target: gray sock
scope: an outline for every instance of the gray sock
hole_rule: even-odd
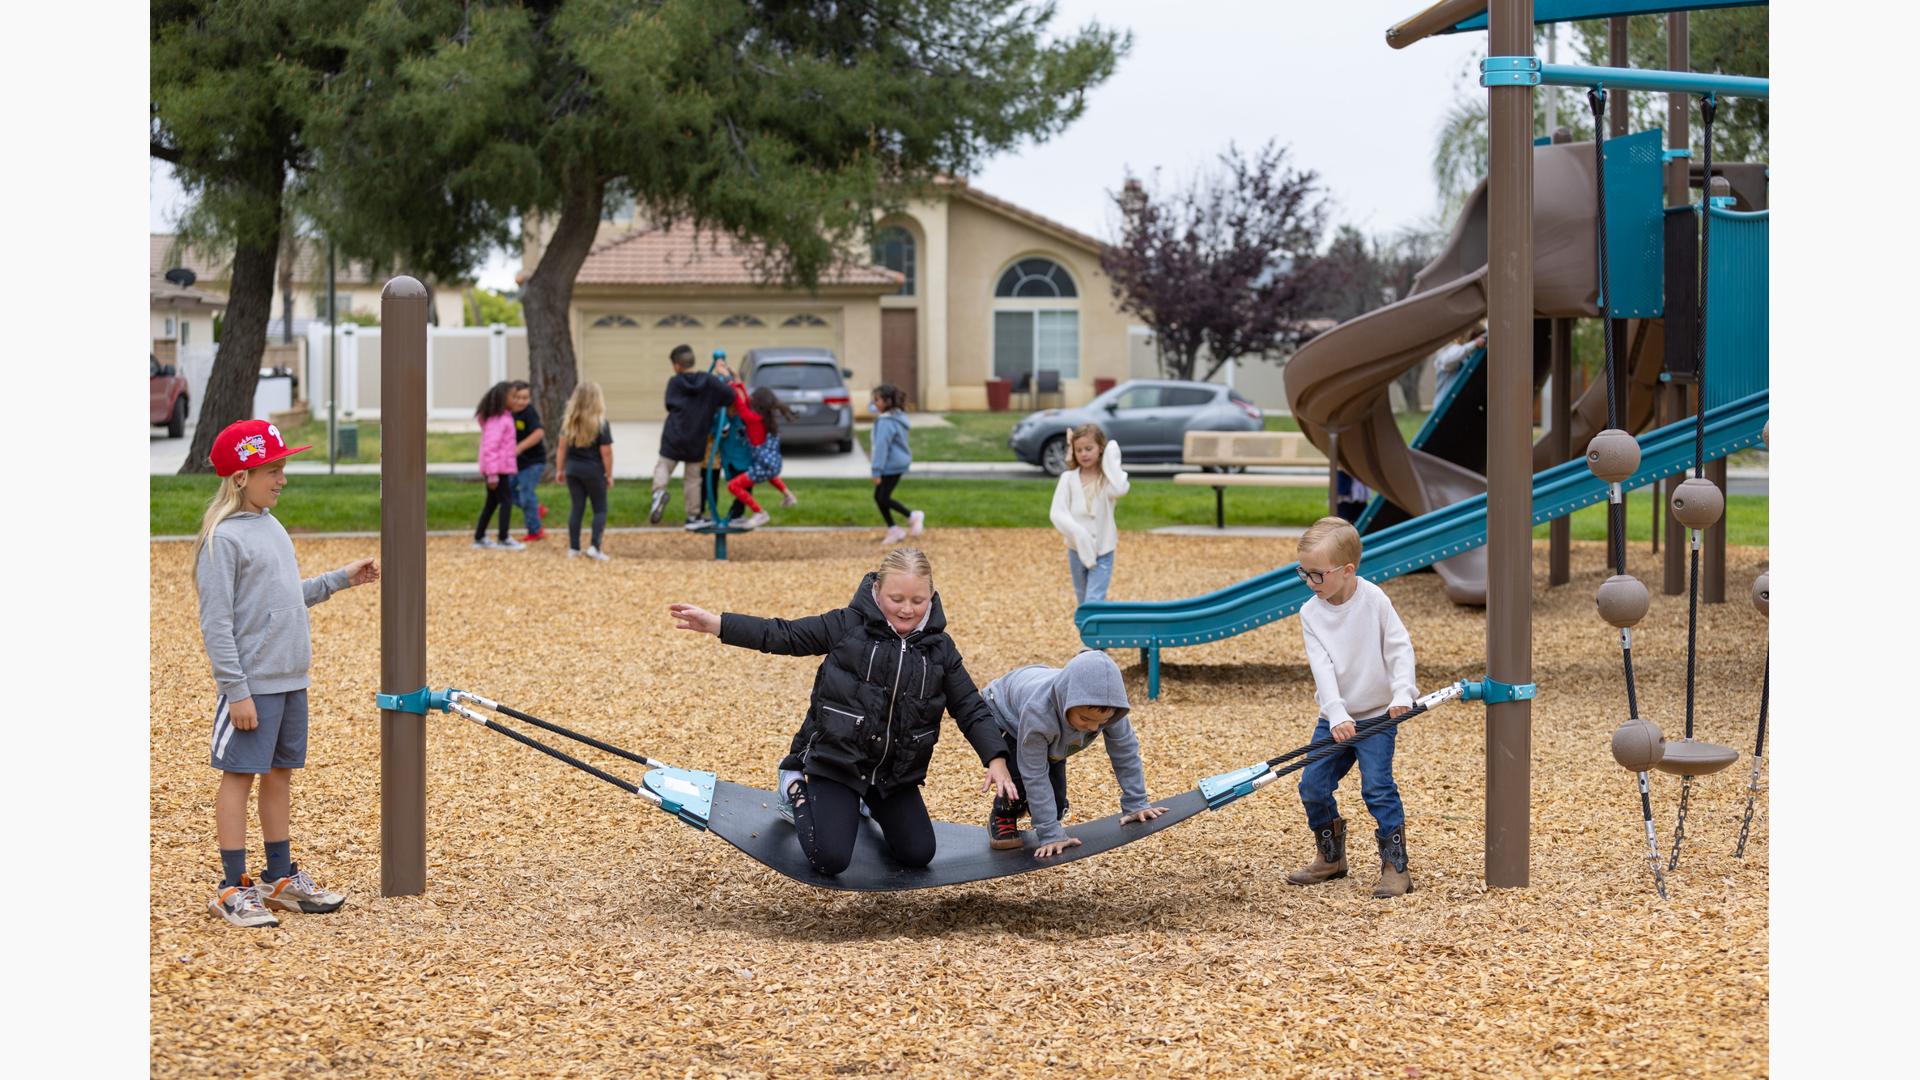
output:
[[[266,869],[264,875],[265,880],[276,881],[292,874],[292,863],[290,853],[290,840],[265,841],[266,861]]]
[[[246,873],[246,849],[236,850],[221,849],[220,854],[223,871],[223,878],[219,885],[222,889],[237,886]]]

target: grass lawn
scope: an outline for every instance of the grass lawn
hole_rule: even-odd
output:
[[[897,491],[902,503],[925,511],[933,524],[960,527],[1046,527],[1055,482],[1049,479],[970,480],[908,477]],[[291,531],[373,531],[379,528],[379,478],[375,476],[299,476],[291,477],[276,513]],[[869,482],[861,480],[807,480],[793,484],[802,501],[795,509],[779,510],[777,498],[766,502],[779,525],[880,525]],[[1214,521],[1211,489],[1174,486],[1169,480],[1140,479],[1116,508],[1119,528],[1136,531],[1174,524],[1207,525]],[[1306,526],[1324,513],[1324,493],[1310,489],[1247,489],[1228,493],[1228,524]],[[150,531],[153,535],[194,534],[210,491],[211,477],[151,476]],[[437,476],[427,478],[427,525],[434,530],[471,528],[483,501],[480,482]],[[1763,496],[1733,496],[1729,500],[1731,544],[1767,545],[1768,499]],[[645,522],[649,489],[643,480],[618,482],[611,493],[609,523],[616,526],[635,526]],[[1604,507],[1594,506],[1574,514],[1575,539],[1605,539]],[[1649,538],[1647,494],[1635,492],[1628,501],[1630,537],[1645,543]],[[549,526],[564,528],[569,496],[562,484],[542,485],[541,499],[550,508]],[[677,482],[667,520],[680,515]]]
[[[427,462],[477,462],[479,432],[438,432],[429,430],[427,436]],[[324,418],[307,422],[284,432],[289,445],[312,445],[316,448],[309,456],[315,460],[326,461],[327,427]],[[359,421],[358,452],[354,457],[343,456],[338,460],[344,463],[376,463],[380,460],[381,432],[380,422],[376,420]],[[340,421],[341,429],[353,426],[351,422]]]
[[[1018,460],[1006,442],[1013,426],[1026,412],[956,412],[943,414],[952,427],[913,426],[909,432],[909,445],[916,461],[982,461],[997,462]],[[871,455],[871,429],[856,434],[864,451]]]

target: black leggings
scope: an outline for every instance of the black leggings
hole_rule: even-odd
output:
[[[476,526],[474,537],[476,542],[483,540],[496,505],[500,513],[498,532],[498,539],[503,542],[508,540],[515,478],[511,474],[497,477],[494,486],[487,488],[486,500]]]
[[[1009,773],[1018,793],[1018,800],[1010,802],[996,795],[996,809],[1020,817],[1029,814],[1026,785],[1018,766],[1019,747],[1014,735],[1002,730],[1007,752],[1006,761]],[[1048,778],[1053,794],[1058,820],[1064,822],[1068,808],[1066,781],[1066,761],[1049,761]]]
[[[580,551],[581,527],[587,500],[591,499],[593,510],[591,541],[594,548],[600,547],[607,516],[608,492],[605,474],[599,471],[583,474],[570,470],[565,474],[571,502],[568,531],[570,549]]]
[[[803,850],[815,871],[828,876],[840,874],[850,865],[861,825],[859,810],[861,796],[851,788],[836,781],[809,775],[805,781],[806,792],[795,804],[795,824]],[[935,833],[919,788],[911,785],[882,800],[868,795],[865,803],[882,830],[893,861],[914,868],[927,866],[935,855]]]
[[[893,498],[893,492],[905,473],[883,475],[874,489],[874,499],[886,523],[890,527],[895,525],[893,514],[897,512],[903,515],[909,515],[913,511]]]

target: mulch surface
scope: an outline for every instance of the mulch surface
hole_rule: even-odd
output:
[[[379,897],[378,586],[352,590],[315,609],[311,751],[294,787],[294,857],[350,903],[332,916],[285,916],[280,930],[235,930],[207,913],[217,862],[207,750],[214,692],[198,636],[187,543],[154,543],[152,553],[152,1070],[155,1075],[1041,1075],[1527,1076],[1613,1072],[1718,1077],[1764,1075],[1768,1058],[1768,838],[1765,793],[1744,860],[1731,858],[1744,800],[1767,629],[1745,598],[1765,551],[1730,551],[1727,604],[1702,606],[1697,735],[1744,749],[1734,768],[1696,782],[1687,844],[1665,903],[1652,893],[1635,779],[1611,762],[1607,738],[1626,713],[1615,634],[1592,613],[1604,545],[1575,545],[1573,585],[1547,590],[1545,544],[1535,550],[1531,887],[1491,890],[1483,884],[1484,711],[1454,703],[1403,728],[1396,757],[1416,892],[1392,902],[1371,899],[1377,866],[1356,772],[1341,787],[1353,876],[1304,890],[1282,880],[1312,849],[1292,777],[1225,809],[1092,860],[996,881],[914,893],[850,896],[793,883],[624,793],[451,715],[430,717],[427,894]],[[614,534],[608,564],[566,559],[551,540],[522,553],[471,551],[464,540],[429,541],[429,666],[434,686],[457,685],[660,759],[765,788],[805,706],[816,662],[746,653],[670,627],[669,601],[766,614],[805,615],[843,604],[880,549],[862,533],[741,537],[721,564],[703,537]],[[1292,618],[1224,642],[1165,653],[1163,699],[1149,703],[1137,654],[1119,652],[1155,796],[1307,742],[1316,712],[1298,624]],[[924,537],[954,636],[980,684],[1022,662],[1062,663],[1077,650],[1065,553],[1051,530],[943,530]],[[1291,540],[1124,535],[1114,598],[1171,598],[1213,589],[1291,560]],[[1384,585],[1412,633],[1423,690],[1484,672],[1484,612],[1451,605],[1431,573]],[[1675,737],[1684,719],[1686,598],[1658,594],[1634,641],[1642,710]],[[937,748],[925,794],[936,818],[984,825],[979,765],[950,725]],[[1115,813],[1117,786],[1097,751],[1070,768],[1075,817]],[[378,552],[375,540],[295,541],[306,574]],[[1679,779],[1655,773],[1654,806],[1663,854],[1672,840]],[[638,780],[639,767],[582,751],[615,774]],[[1633,569],[1657,581],[1657,560],[1636,546]]]

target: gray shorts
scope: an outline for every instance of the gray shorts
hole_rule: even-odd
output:
[[[256,694],[251,697],[259,723],[251,730],[240,730],[233,725],[225,694],[217,696],[213,731],[210,743],[210,764],[217,770],[238,773],[265,773],[274,768],[300,768],[304,766],[308,736],[308,697],[306,688],[282,693]]]

